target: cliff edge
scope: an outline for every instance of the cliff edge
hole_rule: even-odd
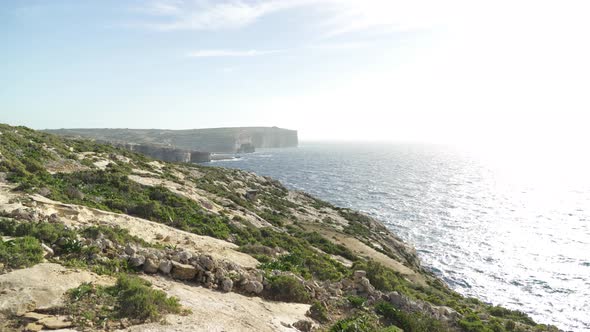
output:
[[[537,324],[525,314],[464,297],[448,288],[443,282],[422,268],[414,249],[389,231],[380,222],[353,210],[337,207],[301,192],[290,191],[277,181],[245,171],[156,161],[128,150],[81,139],[69,139],[20,127],[0,126],[0,331],[38,331],[44,329],[147,331],[472,331],[557,331],[556,327]]]

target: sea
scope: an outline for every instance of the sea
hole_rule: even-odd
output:
[[[357,209],[381,221],[393,232],[415,247],[425,267],[440,277],[453,289],[464,295],[474,297],[486,302],[525,312],[540,323],[553,324],[566,331],[590,331],[590,175],[590,167],[583,159],[569,158],[576,153],[565,154],[563,149],[511,149],[511,153],[441,145],[397,143],[304,142],[298,148],[268,149],[241,155],[234,159],[215,161],[208,165],[242,169],[278,179],[290,189],[304,191],[339,206]]]

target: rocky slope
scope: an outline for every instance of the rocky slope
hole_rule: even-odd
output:
[[[455,293],[422,268],[414,250],[374,220],[357,212],[336,207],[300,192],[289,191],[275,180],[243,171],[155,161],[129,151],[84,140],[66,139],[20,127],[0,126],[0,317],[0,331],[70,328],[80,330],[169,331],[557,331],[554,327],[539,325],[522,313],[488,305]]]
[[[162,145],[192,151],[199,151],[217,153],[234,153],[240,151],[246,152],[256,148],[273,148],[294,147],[298,145],[297,131],[273,127],[237,127],[235,128],[222,128],[179,130],[137,129],[69,129],[49,130],[45,132],[73,137],[86,137],[116,143],[128,143],[150,145]]]

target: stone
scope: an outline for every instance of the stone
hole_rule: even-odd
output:
[[[245,198],[252,201],[256,199],[258,192],[257,190],[248,190],[245,195]]]
[[[125,252],[127,255],[132,256],[136,253],[136,249],[130,244],[127,244],[125,248]]]
[[[59,214],[54,213],[52,214],[48,217],[48,222],[51,223],[56,223],[60,221],[60,219],[58,215]]]
[[[149,259],[146,259],[143,265],[143,268],[144,272],[152,274],[157,273],[157,272],[159,268],[159,263],[158,261],[151,258],[147,258]]]
[[[215,267],[215,262],[211,256],[207,255],[202,255],[201,257],[200,255],[199,261],[200,265],[206,270],[208,271],[212,271]]]
[[[182,252],[178,253],[178,258],[179,256],[180,262],[181,262],[185,264],[192,258],[192,254],[190,252],[186,251],[180,251]]]
[[[24,331],[33,332],[41,331],[43,329],[43,325],[42,325],[35,323],[28,323],[24,329]]]
[[[170,274],[170,273],[172,269],[172,262],[169,260],[162,260],[160,263],[158,268],[160,272],[161,272],[164,274]]]
[[[47,328],[53,330],[67,328],[72,326],[72,322],[68,321],[67,321],[65,317],[59,317],[51,316],[53,317],[48,317],[38,321],[39,324],[41,324]]]
[[[308,332],[312,331],[313,325],[313,324],[311,321],[307,320],[300,320],[294,323],[293,322],[293,327],[302,332]]]
[[[229,278],[224,278],[221,283],[221,287],[222,291],[226,292],[230,292],[232,290],[233,286],[233,281]]]
[[[44,257],[46,258],[50,258],[54,256],[54,252],[53,249],[46,245],[47,244],[42,243],[41,246],[44,252],[45,252]]]
[[[34,312],[27,312],[21,317],[25,318],[30,319],[37,321],[46,318],[51,317],[48,315],[42,314]]]
[[[171,270],[172,277],[177,279],[184,280],[189,280],[193,279],[196,275],[197,271],[195,267],[191,265],[183,264],[176,262],[173,261],[172,264],[172,272]]]
[[[371,285],[369,280],[365,277],[362,277],[359,282],[357,289],[360,291],[368,293],[373,293],[375,290],[375,288]]]
[[[263,284],[257,281],[249,280],[251,281],[247,281],[244,285],[244,290],[247,292],[256,294],[260,294],[263,290]]]
[[[366,277],[366,271],[362,270],[357,270],[356,272],[355,270],[353,275],[355,280],[358,280],[362,278]]]
[[[145,261],[145,257],[141,255],[135,255],[130,258],[129,262],[132,267],[138,267],[144,264]]]
[[[46,197],[50,195],[51,194],[51,190],[50,189],[46,187],[41,187],[43,188],[38,189],[37,193],[42,196]]]

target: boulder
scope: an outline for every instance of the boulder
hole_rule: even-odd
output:
[[[359,280],[366,277],[366,271],[362,270],[357,270],[356,272],[355,270],[353,276],[355,280]]]
[[[208,271],[211,271],[216,268],[215,267],[216,265],[214,260],[211,256],[207,255],[201,255],[199,259],[199,263],[204,269]]]
[[[169,260],[162,260],[160,263],[158,268],[160,272],[161,272],[164,274],[170,274],[170,273],[172,269],[172,262]]]
[[[144,256],[140,255],[135,255],[130,258],[129,262],[132,267],[138,267],[144,264],[145,260],[146,260]]]
[[[222,291],[226,292],[230,292],[232,290],[233,286],[233,281],[229,278],[224,278],[223,280],[222,278],[221,287]]]
[[[193,279],[196,275],[197,271],[195,267],[191,265],[178,263],[173,261],[172,264],[172,272],[171,270],[172,277],[177,279],[184,280],[189,280]]]
[[[260,294],[263,290],[263,284],[259,282],[254,280],[249,280],[251,281],[247,281],[244,285],[244,290],[249,293]]]
[[[132,256],[136,253],[136,249],[130,244],[128,243],[125,248],[125,253],[130,256]]]
[[[307,320],[300,320],[294,323],[293,322],[293,327],[302,332],[308,332],[312,331],[313,325],[313,324],[311,321]]]
[[[143,265],[143,270],[145,273],[149,273],[152,274],[157,273],[157,272],[159,268],[159,263],[158,261],[153,259],[154,258],[150,258],[146,259]]]
[[[40,324],[36,323],[28,323],[24,329],[24,331],[31,332],[35,332],[40,331],[42,330],[44,326]]]
[[[41,324],[48,329],[55,330],[60,329],[67,328],[72,326],[72,322],[65,320],[68,318],[61,316],[57,317],[53,316],[39,320],[37,324]]]

